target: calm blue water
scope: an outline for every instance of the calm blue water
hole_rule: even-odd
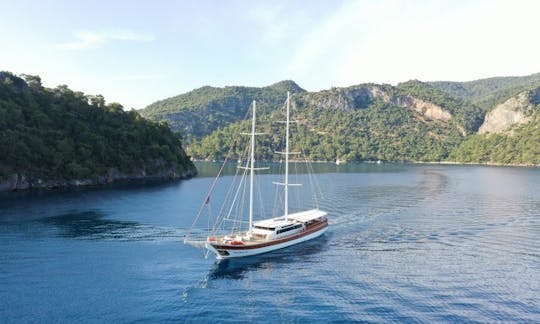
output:
[[[325,194],[321,208],[330,212],[330,228],[326,235],[311,242],[251,259],[216,263],[211,259],[204,259],[203,252],[182,244],[184,232],[190,225],[213,179],[202,177],[175,183],[79,190],[68,192],[18,193],[0,196],[0,323],[65,322],[326,322],[333,321],[398,322],[540,322],[540,169],[459,166],[359,165],[314,165],[319,169],[318,180]]]

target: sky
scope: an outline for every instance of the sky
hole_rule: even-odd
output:
[[[102,94],[108,102],[119,102],[126,108],[143,108],[153,102],[207,85],[222,87],[229,85],[264,86],[288,79],[293,80],[309,92],[369,82],[395,84],[412,79],[427,81],[445,80],[466,81],[495,76],[519,76],[540,72],[540,24],[538,20],[540,1],[534,0],[331,0],[276,0],[242,1],[226,0],[168,1],[106,0],[85,1],[61,0],[0,0],[0,70],[21,74],[39,75],[44,85],[50,87],[65,84],[74,90],[94,95]]]

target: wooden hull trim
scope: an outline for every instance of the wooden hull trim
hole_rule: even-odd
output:
[[[300,243],[309,240],[313,239],[325,233],[329,224],[326,221],[313,226],[300,233],[284,238],[258,244],[242,245],[223,245],[207,242],[205,246],[206,248],[216,254],[216,259],[221,259],[241,257],[265,253]]]

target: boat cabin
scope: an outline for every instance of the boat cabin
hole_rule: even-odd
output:
[[[252,235],[257,238],[263,238],[269,240],[285,237],[299,233],[316,223],[325,222],[327,213],[316,209],[306,211],[291,214],[286,217],[280,217],[258,221],[259,222],[254,222],[252,230]]]

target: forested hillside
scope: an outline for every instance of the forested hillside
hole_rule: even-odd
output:
[[[159,121],[166,120],[172,129],[182,133],[187,144],[200,139],[216,130],[229,124],[245,118],[247,109],[253,100],[257,100],[259,111],[264,113],[285,101],[287,91],[294,93],[300,93],[305,91],[292,81],[283,81],[263,88],[231,86],[220,88],[206,86],[184,94],[162,100],[152,104],[140,111],[143,116]]]
[[[297,127],[298,140],[292,139],[296,150],[303,148],[308,157],[314,160],[333,161],[337,159],[352,161],[380,160],[391,161],[444,161],[494,163],[538,164],[538,121],[537,114],[530,115],[531,107],[536,107],[533,102],[526,103],[516,96],[540,85],[540,72],[526,77],[513,77],[493,78],[468,82],[423,82],[415,80],[395,85],[365,84],[343,88],[334,88],[317,92],[307,92],[291,81],[284,81],[265,88],[235,87],[216,88],[206,87],[155,103],[142,111],[145,116],[167,121],[177,129],[183,130],[189,139],[187,149],[194,158],[216,160],[223,159],[230,148],[236,156],[240,155],[240,148],[233,147],[233,143],[244,143],[248,140],[237,133],[248,131],[249,123],[242,120],[249,115],[248,109],[253,99],[257,100],[258,110],[258,129],[271,134],[260,138],[259,155],[265,159],[281,159],[273,152],[283,147],[282,130],[277,121],[283,118],[281,114],[287,90],[293,92],[292,103],[298,120]],[[505,125],[513,125],[512,129],[496,134],[476,134],[481,129],[504,129]],[[506,102],[506,108],[497,106]]]
[[[468,138],[452,153],[449,159],[450,161],[480,163],[510,164],[525,165],[540,165],[540,113],[536,113],[533,120],[529,123],[515,127],[511,133],[489,134],[475,134]]]
[[[476,105],[459,98],[460,97],[455,97],[429,84],[415,80],[398,84],[397,91],[400,94],[422,99],[429,102],[439,105],[452,114],[454,122],[465,130],[466,134],[471,134],[477,131],[481,125],[483,121],[484,112]]]
[[[448,81],[430,82],[433,86],[448,93],[453,96],[473,103],[487,111],[492,108],[497,104],[522,91],[540,86],[540,73],[536,73],[528,76],[518,77],[497,77],[465,82],[452,82]]]
[[[336,88],[315,93],[298,93],[291,98],[297,121],[297,132],[293,132],[293,150],[303,150],[311,160],[333,161],[337,159],[352,161],[379,160],[392,161],[438,161],[446,159],[451,151],[462,141],[464,128],[474,130],[478,125],[461,125],[458,117],[452,117],[447,110],[452,111],[459,117],[469,111],[462,107],[454,107],[455,102],[433,89],[422,91],[418,89],[397,88],[369,84],[346,88]],[[237,133],[248,130],[249,122],[237,122],[215,132],[190,146],[188,151],[197,159],[222,159],[235,142],[242,141],[246,144],[247,138],[238,138]],[[261,136],[258,155],[265,159],[280,159],[271,148],[278,150],[283,147],[283,134],[282,125],[276,122],[283,119],[283,110],[262,115],[259,119],[258,129],[271,135]],[[439,105],[409,96],[413,91],[421,92],[426,99],[436,94],[441,97],[433,98]],[[233,147],[234,156],[238,156],[243,146]],[[431,111],[438,111],[446,117],[437,118]],[[427,107],[425,111],[420,108]]]
[[[333,161],[337,159],[351,161],[381,160],[386,161],[445,161],[491,163],[538,164],[538,153],[537,119],[523,119],[527,124],[513,127],[511,131],[499,134],[475,135],[485,122],[486,111],[466,99],[454,96],[429,83],[414,80],[394,86],[388,85],[366,84],[344,88],[334,88],[318,92],[300,92],[292,96],[292,103],[298,120],[296,134],[293,140],[295,150],[302,149],[311,160]],[[232,147],[233,157],[241,155],[241,150],[247,142],[247,138],[237,136],[241,132],[247,132],[250,122],[237,121],[230,123],[191,143],[188,148],[188,153],[198,159],[221,160]],[[283,148],[283,132],[278,121],[282,119],[283,100],[273,108],[259,111],[258,128],[270,134],[259,139],[259,156],[264,159],[275,160],[282,158],[273,152]],[[516,123],[518,117],[503,111],[501,120],[495,119],[495,123],[505,122]],[[520,102],[528,107],[516,107],[517,111],[531,111],[531,103]]]
[[[486,115],[486,119],[479,133],[469,137],[451,154],[450,159],[461,162],[490,163],[540,165],[540,87],[518,93],[505,102],[498,105]]]
[[[162,178],[177,178],[191,176],[196,172],[193,165],[183,150],[180,137],[174,133],[166,125],[149,121],[134,111],[125,112],[119,103],[106,104],[102,96],[88,96],[80,92],[71,90],[66,86],[59,86],[53,89],[42,87],[40,77],[24,75],[24,79],[7,72],[0,72],[0,153],[0,183],[3,189],[34,187],[63,186],[78,184],[91,184],[111,182],[118,179],[157,177]]]

